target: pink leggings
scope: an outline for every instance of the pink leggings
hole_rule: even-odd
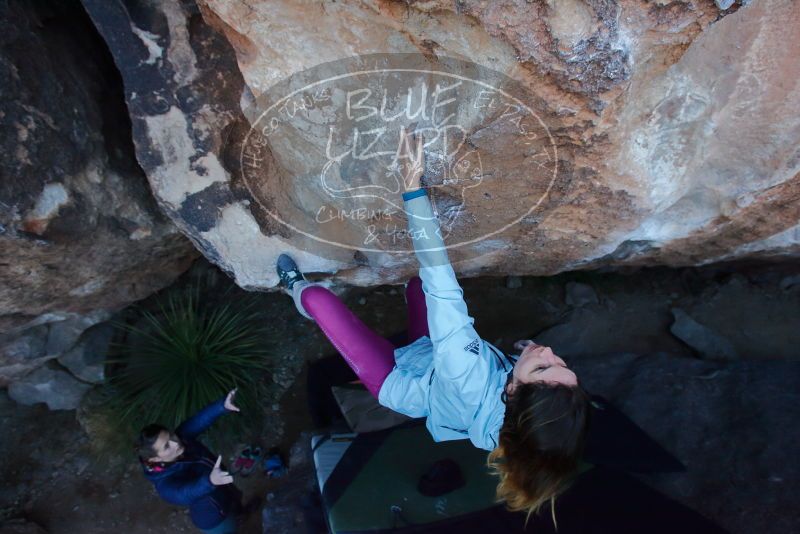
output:
[[[376,399],[384,381],[395,365],[394,353],[395,347],[391,342],[375,333],[360,320],[328,289],[318,286],[309,286],[302,290],[300,297],[302,307],[317,323],[323,332],[370,392]],[[408,343],[429,335],[425,299],[420,278],[416,276],[409,281],[406,290],[408,320]]]

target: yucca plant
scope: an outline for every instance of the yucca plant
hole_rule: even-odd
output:
[[[119,323],[126,341],[115,345],[115,355],[109,361],[112,365],[109,381],[110,407],[121,429],[128,433],[150,423],[158,423],[173,428],[207,404],[221,398],[231,389],[238,388],[236,402],[243,412],[234,418],[226,418],[217,434],[242,431],[246,419],[259,418],[257,401],[269,362],[269,336],[253,302],[224,303],[212,306],[201,302],[198,286],[185,291],[173,290],[158,299],[155,311],[141,311],[140,319],[134,324]]]

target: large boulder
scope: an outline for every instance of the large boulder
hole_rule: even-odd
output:
[[[694,265],[745,258],[796,259],[800,250],[800,114],[800,67],[795,48],[800,36],[800,5],[790,0],[756,1],[722,11],[709,0],[659,2],[574,0],[530,2],[464,0],[400,3],[343,1],[322,5],[282,0],[172,2],[156,0],[129,11],[121,2],[82,1],[109,46],[123,77],[138,157],[163,208],[209,259],[231,274],[242,287],[267,288],[278,283],[271,266],[280,251],[294,252],[304,270],[336,274],[343,281],[366,285],[403,280],[415,268],[399,197],[404,159],[395,157],[400,127],[416,121],[429,142],[428,186],[448,235],[446,239],[461,274],[550,274],[568,270],[627,265]],[[446,79],[460,81],[452,103],[431,89],[426,94],[427,116],[391,115]],[[451,121],[434,119],[437,109]],[[381,90],[389,94],[382,108]]]
[[[78,2],[8,2],[0,4],[0,92],[2,99],[0,114],[0,147],[4,155],[0,164],[0,244],[3,260],[0,264],[0,387],[7,384],[70,349],[84,330],[113,312],[171,283],[197,256],[191,244],[159,210],[141,168],[137,165],[120,80],[107,48]]]

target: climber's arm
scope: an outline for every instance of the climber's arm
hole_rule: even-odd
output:
[[[420,275],[426,300],[430,335],[434,348],[434,367],[440,375],[455,378],[462,375],[471,368],[480,353],[480,346],[483,342],[473,327],[474,319],[469,316],[463,293],[449,260],[438,222],[434,214],[428,197],[424,189],[415,189],[403,194],[405,210],[409,218],[409,234],[412,239],[416,255],[420,263]]]

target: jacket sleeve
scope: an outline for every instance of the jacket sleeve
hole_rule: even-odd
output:
[[[473,327],[474,319],[469,315],[462,291],[449,260],[438,222],[434,214],[425,190],[420,190],[404,193],[405,208],[409,218],[409,231],[419,263],[428,312],[428,324],[434,351],[434,365],[437,375],[451,379],[465,376],[480,356],[483,342]]]
[[[158,493],[163,499],[173,504],[186,506],[190,505],[199,498],[214,491],[215,487],[211,482],[208,475],[202,475],[196,478],[167,477],[157,482],[155,486]]]
[[[206,430],[222,415],[227,411],[224,406],[225,397],[210,404],[182,423],[176,430],[176,434],[182,438],[189,439],[193,439]]]

